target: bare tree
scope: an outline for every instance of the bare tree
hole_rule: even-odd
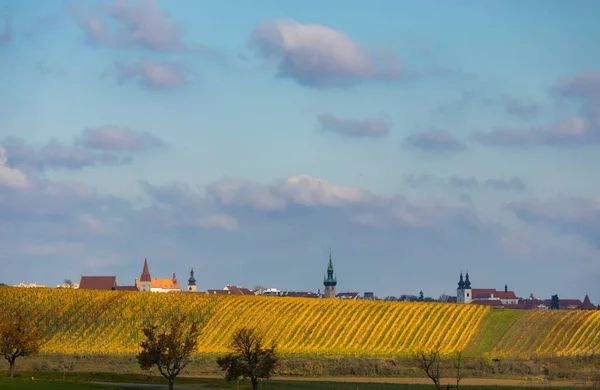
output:
[[[31,356],[38,353],[44,340],[45,334],[42,329],[37,327],[26,320],[22,312],[17,312],[15,316],[11,318],[7,316],[3,312],[3,318],[0,318],[0,352],[9,363],[9,377],[14,378],[15,363],[17,358]]]
[[[269,346],[264,346],[264,335],[260,334],[256,329],[243,327],[235,331],[232,337],[231,348],[234,352],[217,359],[217,363],[221,369],[225,372],[225,377],[227,381],[235,380],[240,377],[247,378],[251,380],[253,390],[258,389],[258,379],[269,379],[278,363],[278,358],[275,351],[276,346],[274,342]]]
[[[461,351],[457,351],[454,355],[454,367],[456,371],[456,386],[458,389],[459,385],[459,384],[463,377],[463,371],[462,373],[463,363],[463,352]]]
[[[182,314],[171,318],[162,329],[155,325],[150,324],[141,329],[146,339],[139,345],[142,349],[136,357],[141,369],[148,370],[154,366],[156,366],[158,370],[169,382],[169,390],[173,390],[173,386],[174,380],[187,365],[191,354],[196,350],[198,339],[200,335],[200,320],[193,320],[189,325],[185,318]]]
[[[438,345],[432,349],[428,351],[423,350],[419,351],[414,354],[413,359],[418,367],[425,372],[428,378],[432,380],[437,390],[442,390],[443,386],[440,384],[441,372],[440,364],[441,364],[441,351],[440,345]]]

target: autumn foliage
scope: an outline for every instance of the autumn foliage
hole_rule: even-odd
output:
[[[42,346],[41,353],[97,353],[136,354],[144,336],[140,330],[149,322],[162,326],[171,317],[181,314],[189,320],[205,318],[204,329],[198,339],[197,353],[227,353],[232,335],[240,327],[253,327],[264,333],[266,343],[277,342],[278,353],[301,355],[410,356],[416,351],[439,345],[441,354],[449,357],[457,351],[485,353],[495,356],[572,356],[599,352],[600,311],[573,311],[565,310],[543,311],[491,311],[489,307],[477,305],[294,298],[284,297],[224,296],[187,293],[144,293],[120,291],[100,291],[61,289],[32,289],[0,287],[0,311],[14,315],[19,308],[24,308],[28,317],[47,330],[48,342]],[[508,326],[499,333],[495,321],[504,319]],[[494,321],[484,321],[492,314]],[[205,317],[208,307],[211,314]],[[483,350],[478,345],[487,345]]]
[[[22,312],[18,311],[12,315],[7,315],[0,318],[0,352],[9,363],[9,377],[14,377],[15,362],[17,358],[30,356],[38,353],[42,344],[45,334],[43,330],[35,326],[31,320],[27,320]]]

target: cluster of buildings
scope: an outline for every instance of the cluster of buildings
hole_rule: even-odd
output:
[[[118,283],[117,276],[81,276],[79,283],[66,282],[56,287],[61,288],[72,288],[102,290],[133,291],[192,293],[200,293],[214,295],[253,295],[291,297],[377,300],[373,292],[364,292],[362,296],[357,292],[336,292],[337,283],[330,251],[328,266],[323,281],[323,293],[320,289],[315,292],[305,291],[283,291],[273,288],[259,288],[251,289],[227,284],[223,289],[208,289],[204,291],[198,291],[192,267],[185,289],[181,286],[175,272],[168,278],[160,278],[152,277],[150,273],[147,259],[145,259],[140,277],[136,278],[133,285],[123,285]],[[595,310],[600,308],[591,303],[587,294],[583,301],[576,299],[559,299],[556,295],[552,299],[520,298],[505,285],[503,291],[489,288],[472,288],[468,271],[464,277],[461,271],[456,296],[444,297],[443,302],[454,303],[487,305],[496,308],[531,310],[564,309],[571,310]],[[41,285],[20,283],[19,287],[46,287]],[[430,298],[424,298],[422,292],[420,298],[414,297],[414,300],[434,301]]]
[[[468,272],[463,279],[462,271],[459,278],[457,291],[457,295],[448,297],[448,302],[487,305],[497,308],[531,310],[547,310],[552,308],[553,304],[552,299],[537,299],[532,297],[525,299],[517,297],[514,291],[509,291],[507,285],[504,286],[504,290],[499,291],[495,289],[485,288],[472,288]],[[554,305],[556,309],[569,310],[595,310],[600,308],[592,304],[587,294],[583,301],[576,299],[561,299],[556,297]]]

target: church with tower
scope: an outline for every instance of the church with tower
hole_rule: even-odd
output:
[[[483,288],[473,289],[470,282],[468,270],[464,278],[462,272],[460,274],[457,291],[456,302],[466,304],[474,303],[487,304],[494,303],[494,302],[505,305],[517,305],[519,302],[519,298],[515,295],[514,291],[509,291],[507,285],[504,286],[504,291],[499,291],[495,289],[481,289]]]
[[[324,298],[336,298],[336,289],[337,281],[334,275],[334,270],[332,262],[331,252],[330,250],[329,256],[329,260],[326,277],[324,277]]]

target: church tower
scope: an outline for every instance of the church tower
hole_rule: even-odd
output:
[[[472,292],[471,283],[469,279],[469,275],[467,270],[465,279],[463,281],[463,276],[462,272],[461,272],[457,290],[457,303],[463,303],[468,304],[472,302]]]
[[[196,281],[194,277],[194,272],[193,267],[190,272],[190,276],[188,280],[188,283],[187,290],[191,292],[196,292]]]
[[[140,279],[139,287],[140,291],[151,291],[151,274],[150,276],[147,260],[145,257],[143,269]]]
[[[325,288],[324,295],[325,298],[336,298],[336,289],[337,281],[334,276],[334,272],[331,255],[331,250],[329,256],[329,261],[327,271],[327,275],[324,279],[324,284]]]

